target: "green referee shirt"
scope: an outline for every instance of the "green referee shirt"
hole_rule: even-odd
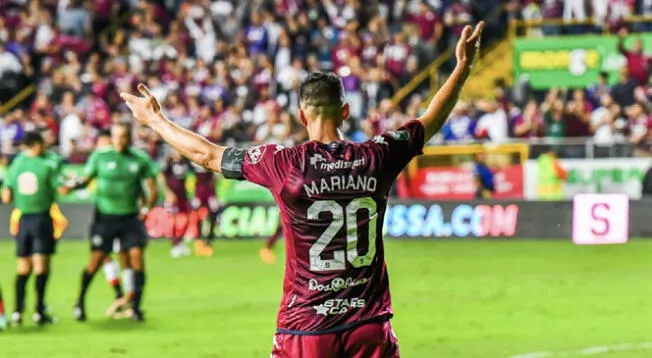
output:
[[[11,189],[14,200],[15,207],[25,214],[47,213],[55,200],[57,188],[63,183],[61,172],[62,160],[57,154],[46,152],[40,156],[30,156],[24,153],[19,154],[13,161],[8,170],[6,182],[5,186]]]
[[[141,195],[143,191],[142,184],[143,180],[150,178],[154,179],[158,173],[158,167],[147,154],[137,149],[129,148],[122,152],[118,152],[111,148],[95,150],[91,155],[84,169],[84,176],[89,179],[96,179],[95,204],[98,211],[103,214],[112,215],[124,215],[135,214],[139,212]]]

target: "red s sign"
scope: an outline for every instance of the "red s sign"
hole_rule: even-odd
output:
[[[604,203],[594,203],[591,208],[591,217],[595,223],[602,223],[601,229],[597,230],[594,225],[590,228],[593,235],[599,236],[603,236],[608,234],[610,230],[610,221],[608,216],[610,209],[610,204],[602,202]],[[607,209],[605,210],[601,209]]]

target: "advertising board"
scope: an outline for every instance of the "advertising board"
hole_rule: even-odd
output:
[[[623,244],[627,242],[629,238],[629,197],[625,194],[579,194],[574,197],[573,204],[573,233],[572,238],[574,243],[587,245],[602,244]]]
[[[622,227],[618,227],[618,222],[629,223],[628,232],[630,237],[652,237],[652,225],[648,216],[652,209],[652,200],[630,200],[629,221],[620,220],[625,210],[615,202],[608,202],[608,208],[601,205],[585,208],[574,206],[572,201],[547,202],[517,201],[488,201],[446,202],[390,200],[384,220],[384,236],[391,239],[477,239],[488,240],[497,239],[572,239],[574,223],[577,230],[594,230],[597,237],[601,237],[603,232],[622,234]],[[226,205],[216,232],[219,239],[245,239],[266,237],[275,231],[279,222],[277,206],[268,203],[250,204],[241,203]],[[173,215],[160,208],[154,208],[146,221],[147,230],[153,238],[167,237],[186,233],[193,236],[204,226],[207,213],[199,211],[185,215]],[[82,239],[87,238],[94,208],[87,204],[62,204],[61,209],[70,222],[63,239]],[[0,240],[9,238],[9,219],[12,207],[0,204]],[[579,225],[585,225],[578,228],[578,220],[585,220]],[[605,229],[606,217],[609,227]],[[601,203],[593,201],[594,205]]]
[[[568,88],[583,88],[596,83],[600,72],[608,72],[611,85],[617,82],[620,68],[627,62],[618,50],[618,36],[612,35],[596,35],[594,36],[574,36],[535,38],[519,38],[514,41],[514,74],[517,79],[525,75],[534,89],[545,89],[557,87]],[[652,34],[637,34],[636,37],[643,39],[645,49],[652,48]],[[630,48],[635,36],[628,36],[625,47]]]
[[[411,197],[417,199],[444,200],[473,200],[476,196],[476,187],[475,174],[472,168],[448,167],[430,167],[416,169],[416,175],[410,181],[410,189]],[[493,199],[523,199],[523,167],[520,165],[511,165],[495,171],[494,176],[495,191],[492,196]]]
[[[616,158],[612,159],[560,159],[561,166],[568,171],[568,178],[564,186],[565,199],[571,200],[576,194],[589,193],[625,193],[632,199],[640,199],[641,195],[642,180],[646,172],[652,165],[652,159],[646,158]],[[525,200],[536,200],[538,179],[537,164],[536,160],[529,160],[524,164],[525,184]]]

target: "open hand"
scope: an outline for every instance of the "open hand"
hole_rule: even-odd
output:
[[[158,101],[144,84],[140,83],[137,87],[138,91],[143,96],[138,96],[123,92],[120,93],[121,98],[123,99],[137,121],[143,124],[149,124],[158,118],[161,111],[161,106]]]
[[[480,46],[481,36],[485,25],[483,20],[476,25],[474,30],[470,25],[465,26],[457,43],[455,52],[457,61],[458,63],[468,69],[472,67],[475,58],[479,50]]]

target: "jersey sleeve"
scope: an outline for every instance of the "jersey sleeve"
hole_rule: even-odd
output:
[[[151,179],[156,178],[160,171],[158,166],[156,162],[148,157],[146,158],[145,159],[145,164],[143,168],[143,171],[142,175],[143,179]]]
[[[423,124],[417,120],[411,120],[396,130],[386,132],[380,135],[375,136],[371,141],[377,146],[383,147],[385,154],[384,161],[392,166],[392,172],[398,173],[415,157],[423,153],[425,130]]]
[[[62,185],[64,184],[63,167],[63,159],[57,156],[54,156],[53,159],[55,163],[51,179],[51,185],[53,188],[57,188]]]
[[[8,167],[6,179],[4,185],[4,187],[12,190],[15,190],[16,184],[16,167],[17,161],[20,159],[15,159],[13,163]]]
[[[92,179],[96,177],[97,176],[98,166],[98,153],[96,152],[92,152],[83,170],[83,176],[88,179]]]
[[[249,148],[243,152],[244,156],[242,163],[242,179],[258,184],[273,191],[280,190],[284,183],[290,169],[295,161],[293,149],[288,149],[278,145],[269,144],[271,145],[262,145]]]

